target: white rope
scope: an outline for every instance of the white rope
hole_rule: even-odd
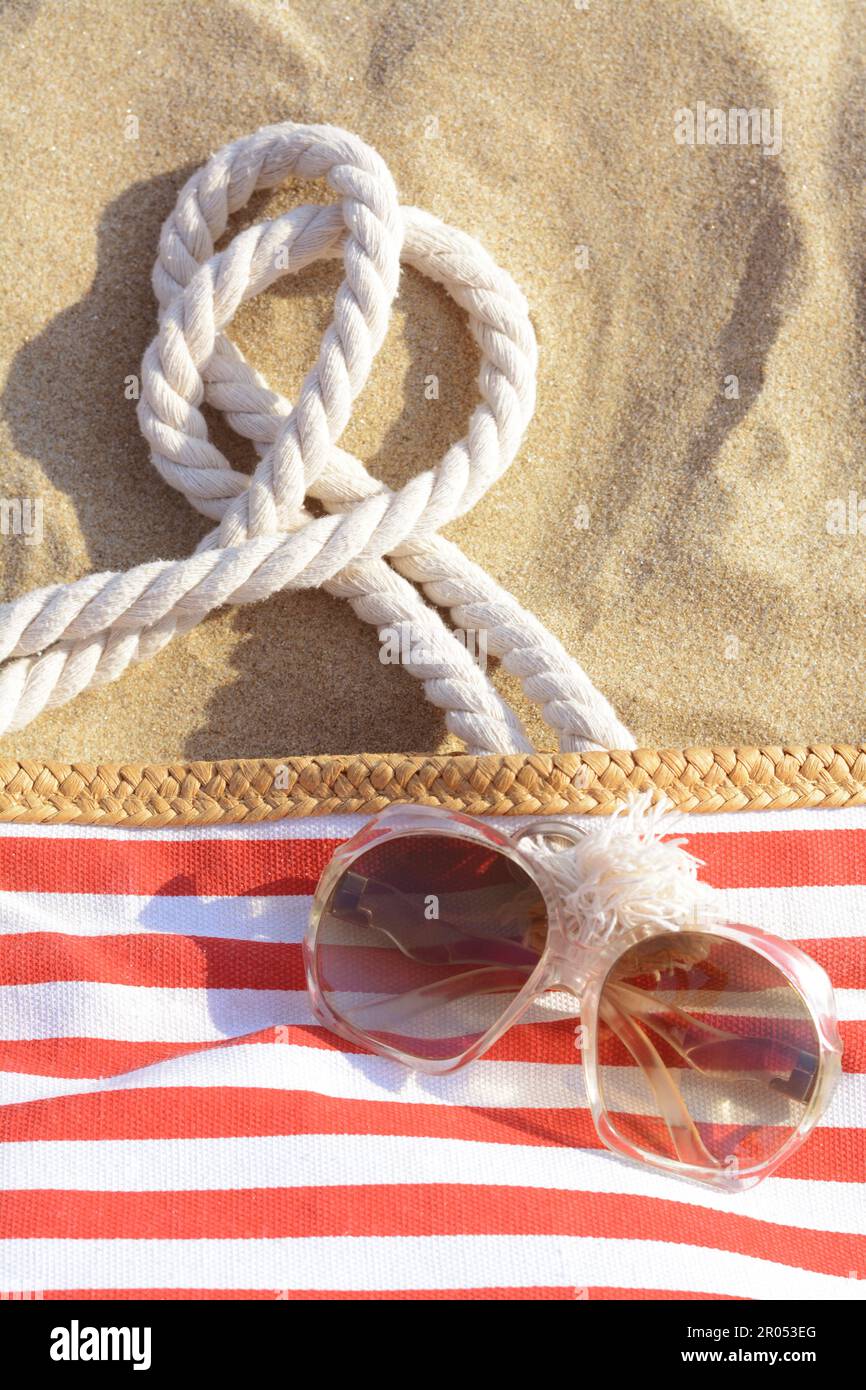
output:
[[[612,709],[552,635],[453,545],[434,533],[468,510],[511,463],[534,406],[536,345],[523,295],[475,241],[416,209],[399,209],[389,171],[369,147],[342,130],[284,124],[226,146],[187,183],[163,229],[153,282],[161,308],[160,332],[143,357],[140,422],[160,474],[219,525],[188,560],[160,562],[42,589],[0,608],[0,728],[20,728],[44,708],[62,703],[85,687],[116,678],[130,661],[145,659],[224,602],[254,602],[281,588],[322,587],[349,599],[359,616],[381,628],[407,624],[413,639],[408,668],[446,715],[447,726],[475,751],[529,751],[520,722],[465,649],[406,579],[414,580],[466,630],[487,631],[489,649],[520,679],[566,747],[634,746]],[[448,450],[440,464],[393,493],[336,445],[386,331],[402,258],[443,284],[466,312],[483,357],[478,381],[482,397],[465,439]],[[346,273],[316,362],[293,408],[254,372],[223,332],[241,302],[320,257],[342,253]],[[213,252],[230,213],[288,175],[326,178],[343,198],[337,207],[304,207],[241,233],[223,252]],[[209,439],[200,406],[206,401],[220,409],[237,432],[254,441],[261,456],[252,479],[234,469]],[[307,494],[321,501],[332,515],[313,519],[302,505]]]

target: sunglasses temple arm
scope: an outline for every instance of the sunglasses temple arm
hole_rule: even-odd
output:
[[[609,985],[609,992],[614,993],[628,1014],[638,1017],[647,1022],[684,1060],[689,1061],[689,1049],[659,1022],[661,1007],[653,997],[637,987],[624,984]],[[690,1032],[699,1031],[708,1039],[734,1039],[734,1035],[694,1018],[675,1004],[663,1003],[664,1014],[670,1015],[686,1026]]]
[[[699,1041],[689,1044],[682,1042],[660,1017],[659,1007],[652,998],[633,986],[619,984],[611,987],[622,1001],[627,1012],[638,1016],[647,1021],[650,1027],[685,1061],[697,1071],[705,1071],[691,1054],[708,1042],[741,1042],[747,1040],[746,1036],[731,1033],[694,1018],[676,1005],[665,1003],[664,1012],[685,1024],[691,1033],[699,1032],[704,1035]],[[773,1046],[792,1055],[797,1060],[804,1055],[812,1055],[792,1044],[776,1040]],[[755,1042],[762,1042],[761,1038],[754,1038]]]
[[[470,995],[519,992],[529,977],[530,969],[493,967],[487,967],[480,970],[461,973],[382,1000],[372,1000],[368,1003],[356,1005],[352,1011],[352,1020],[357,1025],[361,1022],[365,1028],[371,1027],[371,1018],[377,1009],[386,1014],[388,1025],[407,1022],[444,1003],[452,1003]]]
[[[609,998],[601,1000],[600,1016],[627,1049],[644,1074],[653,1093],[660,1116],[665,1122],[680,1161],[696,1167],[717,1168],[721,1166],[705,1147],[678,1087],[651,1042],[632,1019]]]

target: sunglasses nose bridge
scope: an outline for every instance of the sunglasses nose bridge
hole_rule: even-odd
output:
[[[565,819],[555,818],[540,818],[531,823],[509,833],[509,837],[515,845],[524,840],[529,839],[550,849],[555,849],[578,844],[585,833],[581,828]]]
[[[548,941],[547,988],[562,988],[580,999],[593,972],[593,964],[597,955],[597,949],[576,939],[560,904],[554,899],[548,901],[551,930]]]

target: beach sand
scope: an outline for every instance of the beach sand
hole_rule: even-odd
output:
[[[155,474],[124,389],[156,327],[150,275],[159,229],[183,180],[224,142],[280,119],[343,124],[375,145],[393,170],[402,196],[476,235],[526,291],[540,343],[539,408],[513,469],[449,535],[542,618],[581,662],[643,745],[861,740],[866,541],[855,523],[864,469],[864,29],[860,4],[643,0],[474,0],[169,2],[162,0],[13,0],[3,8],[0,392],[2,497],[42,499],[45,539],[1,538],[2,594],[191,551],[209,524]],[[85,760],[201,758],[383,750],[442,750],[457,746],[408,674],[380,664],[377,635],[338,600],[313,592],[219,613],[146,664],[0,740],[0,754]],[[462,432],[476,398],[477,356],[462,315],[439,289],[406,271],[388,338],[342,442],[392,485],[431,465]],[[253,363],[292,398],[314,357],[341,273],[334,263],[289,280],[240,310],[231,332]],[[677,143],[674,112],[708,106],[764,108],[781,119],[782,150]],[[232,228],[277,209],[330,197],[323,185],[293,184],[253,203]],[[544,748],[553,740],[510,681],[495,674]],[[251,463],[251,450],[217,426],[215,436],[239,467]],[[828,517],[854,494],[854,526],[828,533]],[[425,399],[428,374],[439,376],[439,400]]]

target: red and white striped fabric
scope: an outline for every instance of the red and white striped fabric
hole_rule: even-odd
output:
[[[337,842],[356,832],[362,817],[318,818],[267,825],[147,832],[0,825],[0,1289],[6,1297],[329,1298],[863,1298],[866,1293],[866,814],[864,809],[693,817],[690,847],[727,898],[731,916],[797,941],[826,967],[836,988],[845,1051],[844,1076],[823,1124],[785,1168],[752,1191],[729,1198],[631,1166],[601,1149],[589,1120],[571,1021],[517,1026],[480,1061],[451,1076],[431,1079],[351,1048],[311,1021],[299,949],[317,876]]]

